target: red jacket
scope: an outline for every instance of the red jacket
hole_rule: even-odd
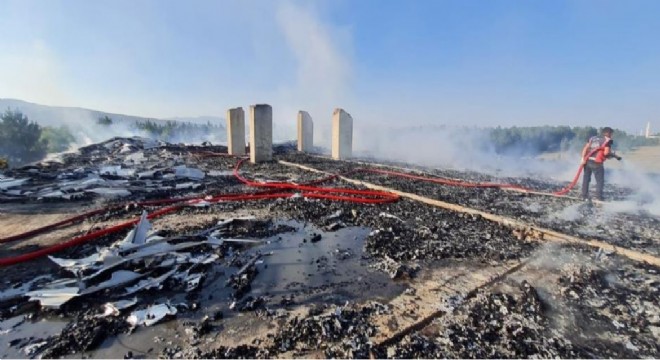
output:
[[[602,163],[606,160],[605,149],[611,147],[612,143],[612,139],[606,136],[594,136],[589,139],[587,155],[589,160],[591,160],[597,163]]]

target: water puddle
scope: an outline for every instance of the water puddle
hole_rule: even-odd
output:
[[[30,356],[30,345],[36,350],[37,346],[34,344],[39,344],[49,337],[58,334],[65,327],[68,322],[64,319],[56,318],[47,318],[34,321],[27,319],[22,315],[0,321],[0,358],[25,358]]]
[[[168,303],[181,309],[182,305],[190,307],[190,311],[182,310],[177,313],[175,320],[162,322],[150,327],[138,327],[132,334],[122,334],[107,339],[94,351],[70,355],[74,357],[120,358],[129,353],[135,357],[157,358],[163,348],[192,343],[201,347],[216,347],[221,344],[234,345],[273,331],[278,321],[283,321],[289,312],[314,307],[319,307],[371,300],[385,302],[405,291],[405,284],[392,281],[386,274],[370,268],[362,247],[371,229],[360,227],[347,227],[331,232],[326,232],[310,224],[294,221],[274,221],[272,228],[287,227],[289,231],[267,238],[257,244],[234,244],[224,258],[219,259],[206,272],[199,291],[190,293],[179,291],[162,290],[140,295],[140,303],[144,305]],[[264,297],[267,316],[260,315],[253,311],[239,312],[232,296],[236,291],[226,284],[231,276],[237,273],[242,266],[231,262],[239,258],[243,264],[261,254],[256,262],[257,274],[251,282],[251,287],[237,303],[249,298]],[[66,324],[66,319],[48,320],[30,323],[0,325],[4,329],[14,326],[15,330],[3,335],[2,357],[26,357],[21,349],[7,345],[11,340],[21,338],[45,338],[59,332]],[[195,339],[189,329],[206,316],[213,320],[213,331]],[[125,319],[131,311],[127,311],[120,316]]]
[[[273,298],[273,302],[294,295],[296,304],[319,302],[341,305],[348,301],[356,301],[379,298],[388,298],[394,296],[401,291],[385,274],[368,268],[368,261],[364,258],[363,244],[371,229],[360,227],[351,227],[340,229],[334,232],[325,232],[309,224],[288,221],[275,224],[294,227],[295,231],[270,238],[265,245],[252,248],[250,252],[258,251],[265,255],[260,259],[264,262],[258,266],[259,273],[252,284],[251,296],[268,296]],[[216,291],[212,285],[204,289],[210,293]]]

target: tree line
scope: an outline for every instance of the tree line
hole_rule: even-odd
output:
[[[166,141],[177,141],[181,139],[193,139],[198,138],[202,135],[214,134],[222,131],[222,127],[218,125],[214,125],[209,122],[205,124],[197,124],[184,122],[155,120],[147,120],[143,121],[137,121],[131,126],[131,130],[142,133],[151,138]],[[111,118],[106,115],[98,118],[97,124],[108,127],[113,126],[114,122]]]
[[[212,124],[208,122],[205,124],[197,124],[184,122],[170,121],[155,121],[148,120],[137,122],[134,125],[136,129],[146,133],[153,138],[165,141],[173,142],[177,142],[183,139],[197,139],[205,137],[211,134],[216,134],[222,132],[223,128],[221,126]]]
[[[75,144],[76,140],[68,127],[64,125],[59,127],[44,127],[30,120],[21,111],[8,109],[0,116],[0,168],[6,167],[9,163],[13,166],[19,166],[43,159],[49,153],[56,153],[65,151]],[[200,138],[204,135],[215,134],[222,131],[222,126],[210,124],[197,124],[172,121],[147,121],[137,121],[130,126],[130,130],[155,139],[172,142],[176,142],[187,139]],[[109,127],[116,125],[112,118],[105,115],[98,118],[96,122],[98,126]]]
[[[598,134],[599,130],[593,127],[543,126],[525,127],[465,129],[462,130],[473,134],[477,132],[480,137],[485,139],[482,150],[494,151],[500,154],[525,155],[535,155],[546,152],[577,150],[583,146],[590,137]],[[8,163],[14,166],[18,166],[43,159],[47,154],[65,151],[75,143],[75,138],[68,127],[43,127],[29,119],[19,111],[7,109],[0,117],[0,169]],[[196,138],[204,138],[200,135],[216,134],[222,131],[221,126],[210,124],[196,124],[171,121],[155,121],[147,120],[134,123],[131,128],[152,138],[172,142]],[[643,146],[660,145],[660,139],[632,135],[620,130],[615,129],[615,149],[628,150]],[[97,119],[97,125],[110,127],[116,123],[109,117],[103,116]],[[417,127],[408,130],[419,131],[447,130],[446,126],[435,126],[430,129]]]
[[[579,150],[592,136],[599,134],[600,130],[593,127],[546,126],[535,126],[533,127],[515,127],[505,128],[499,127],[488,129],[488,137],[495,151],[500,154],[518,154],[533,155],[548,152]],[[614,129],[614,148],[621,150],[630,150],[642,146],[660,145],[659,139],[649,138],[629,134],[619,129]]]

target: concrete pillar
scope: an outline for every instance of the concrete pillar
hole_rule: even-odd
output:
[[[241,107],[230,109],[227,112],[227,130],[228,154],[233,155],[245,155],[246,151],[245,136],[245,126],[244,111]]]
[[[332,128],[332,157],[335,159],[346,159],[352,157],[353,118],[350,115],[342,109],[338,108],[333,111]]]
[[[307,152],[311,152],[313,148],[313,122],[311,116],[305,111],[299,111],[297,120],[298,138],[298,143],[297,147],[298,151]]]
[[[272,106],[265,104],[250,105],[249,125],[250,129],[250,159],[252,163],[264,162],[265,161],[272,161]]]

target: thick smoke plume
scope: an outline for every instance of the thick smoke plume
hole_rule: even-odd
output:
[[[579,152],[568,154],[565,159],[557,161],[541,160],[521,146],[517,151],[513,149],[505,155],[498,154],[487,130],[478,128],[431,126],[388,128],[381,128],[357,125],[355,142],[357,153],[366,156],[403,162],[430,167],[440,167],[461,170],[472,170],[502,176],[541,176],[562,181],[574,174],[580,162]]]

